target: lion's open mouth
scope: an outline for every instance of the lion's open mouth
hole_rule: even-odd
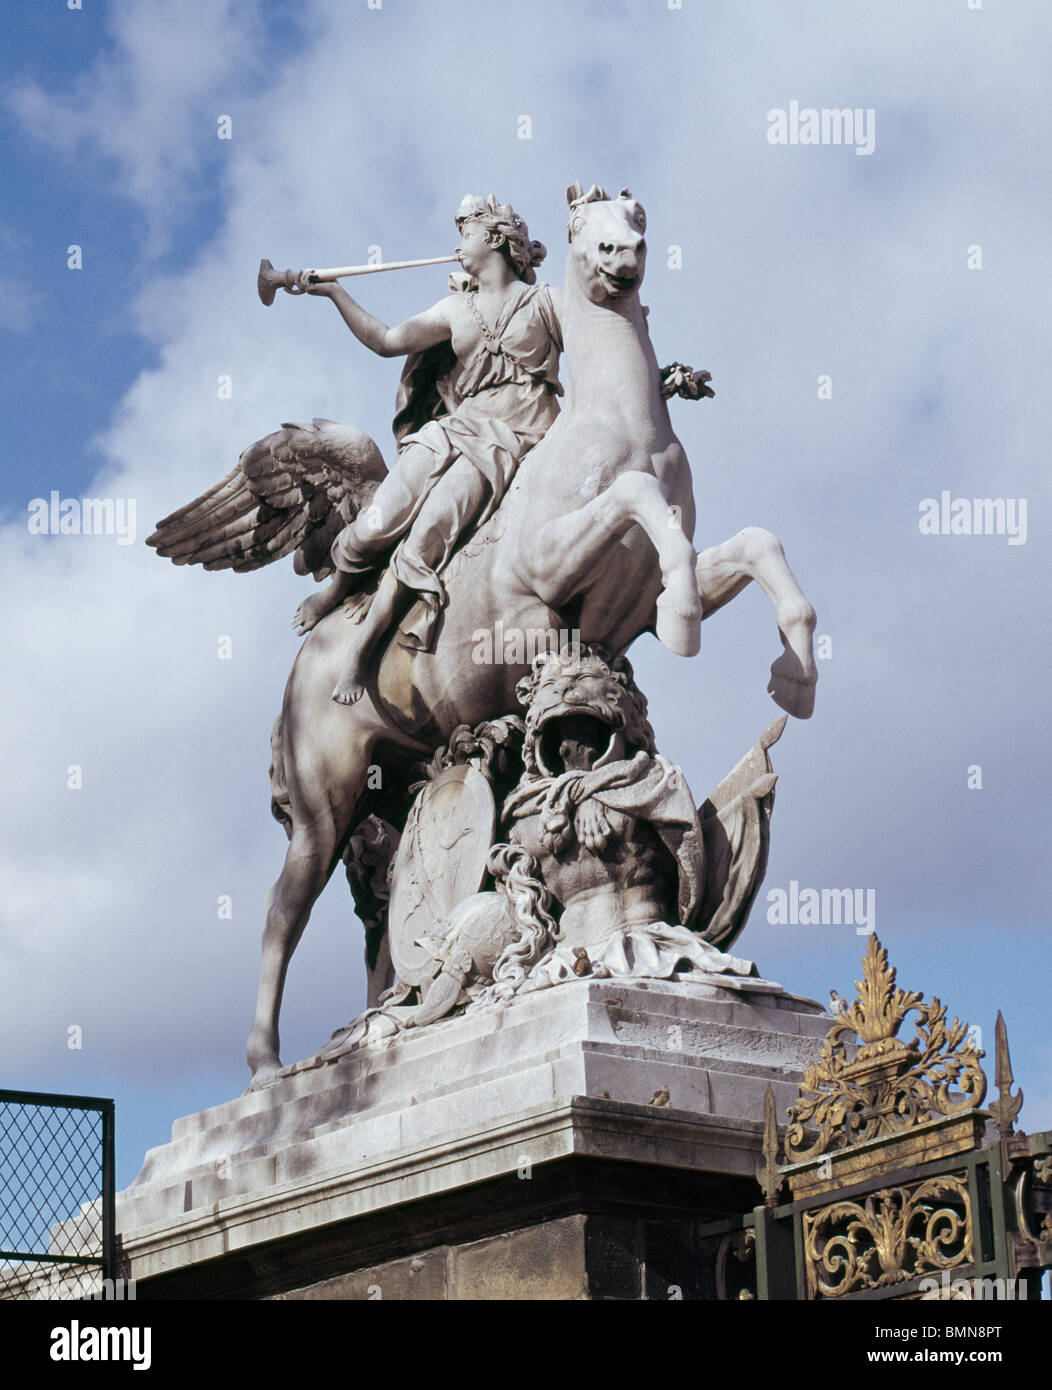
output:
[[[538,748],[539,760],[546,774],[556,776],[567,770],[564,743],[568,738],[577,753],[587,750],[586,761],[590,767],[609,750],[614,731],[610,723],[590,710],[577,707],[562,705],[547,712],[542,721]]]

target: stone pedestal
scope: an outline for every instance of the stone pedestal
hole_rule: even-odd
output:
[[[764,981],[712,979],[712,983],[583,980],[517,999],[506,1008],[407,1031],[338,1056],[304,1062],[269,1087],[174,1123],[172,1143],[150,1152],[136,1183],[118,1195],[118,1231],[139,1298],[235,1297],[453,1299],[707,1297],[693,1234],[699,1225],[755,1205],[764,1090],[772,1082],[780,1114],[793,1099],[803,1065],[814,1058],[831,1021],[820,1006]]]

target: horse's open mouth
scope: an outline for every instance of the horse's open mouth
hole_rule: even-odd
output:
[[[639,276],[619,277],[600,269],[599,274],[604,286],[610,294],[621,295],[629,293],[637,287]]]

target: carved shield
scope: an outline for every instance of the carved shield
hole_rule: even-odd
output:
[[[464,899],[479,891],[485,879],[487,858],[495,833],[496,809],[489,781],[475,766],[461,765],[444,770],[420,792],[411,810],[392,869],[388,930],[392,960],[399,977],[408,984],[418,984],[431,977],[435,969],[432,957],[414,942],[425,930]]]

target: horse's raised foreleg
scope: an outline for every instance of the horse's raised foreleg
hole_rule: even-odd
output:
[[[784,651],[772,665],[768,691],[781,708],[799,718],[809,718],[813,711],[817,672],[813,651],[813,635],[816,621],[815,612],[803,594],[787,562],[781,544],[773,534],[761,528],[747,528],[729,540],[698,553],[696,572],[704,619],[712,615],[732,599],[751,581],[757,582],[774,606]]]
[[[679,509],[671,506],[656,476],[631,469],[618,475],[608,488],[582,506],[548,522],[532,534],[522,556],[527,578],[542,602],[557,610],[586,588],[609,555],[610,545],[636,524],[645,532],[656,551],[664,590],[657,601],[656,631],[660,640],[678,655],[691,656],[699,650],[702,610],[695,574],[696,551],[681,525]]]

